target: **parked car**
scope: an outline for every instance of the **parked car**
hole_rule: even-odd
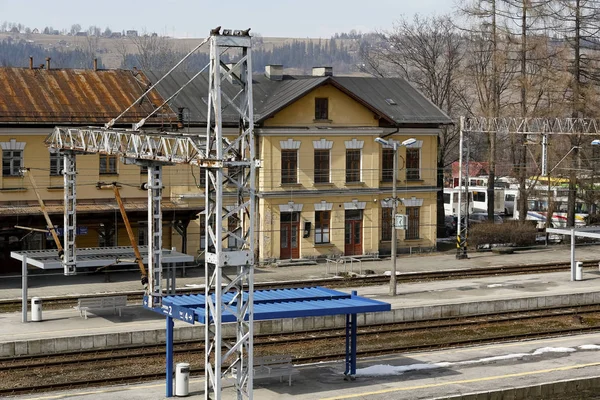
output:
[[[480,223],[489,221],[488,220],[488,214],[486,213],[474,213],[469,215],[469,224]],[[494,223],[499,224],[503,223],[503,220],[499,214],[495,214],[494,217]]]
[[[457,218],[456,216],[448,215],[450,216],[445,216],[445,227],[446,235],[448,236],[452,236],[456,234],[457,228]]]

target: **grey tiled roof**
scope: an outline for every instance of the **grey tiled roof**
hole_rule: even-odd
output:
[[[421,123],[436,124],[448,124],[453,123],[451,119],[404,79],[400,78],[342,77],[332,77],[332,80],[385,116],[397,124],[417,124]],[[388,99],[393,100],[392,104],[388,104]]]
[[[273,81],[262,75],[254,75],[253,80],[255,122],[260,123],[303,96],[320,85],[330,84],[357,100],[393,125],[414,125],[423,124],[434,125],[451,124],[452,120],[405,80],[400,78],[338,77],[286,76],[280,81]],[[174,110],[181,107],[187,108],[190,114],[190,122],[201,124],[206,122],[208,84],[207,75],[200,75],[170,102],[171,106]],[[189,80],[192,75],[182,72],[177,72],[166,78],[156,87],[163,98],[168,98]],[[223,124],[237,124],[238,118],[232,107],[226,107],[227,101],[223,98]],[[239,86],[223,80],[221,89],[232,99],[239,90]],[[146,74],[153,83],[157,81],[161,76],[149,70]]]

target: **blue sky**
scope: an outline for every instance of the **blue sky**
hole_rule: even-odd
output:
[[[86,28],[91,25],[97,25],[103,29],[108,26],[115,31],[134,29],[179,37],[205,37],[211,28],[219,25],[233,29],[243,29],[249,27],[265,36],[286,37],[329,37],[336,32],[347,32],[353,29],[364,32],[391,28],[394,21],[403,15],[410,17],[416,13],[424,15],[452,12],[454,0],[379,0],[375,1],[355,0],[269,0],[248,0],[244,1],[230,0],[123,0],[0,0],[0,21],[19,22],[29,27],[43,29],[46,25],[59,29],[70,29],[71,25],[77,23]]]

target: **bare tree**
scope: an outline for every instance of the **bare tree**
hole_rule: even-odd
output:
[[[80,31],[81,31],[81,25],[79,24],[74,24],[71,26],[70,33],[70,34],[74,36],[75,35]]]
[[[152,70],[160,72],[165,72],[176,63],[179,58],[178,54],[172,50],[171,45],[166,37],[155,35],[149,35],[145,33],[138,36],[130,36],[125,40],[130,40],[136,52],[132,54],[136,59],[139,68],[143,70]]]
[[[367,46],[362,46],[363,69],[376,76],[386,77],[401,76],[412,83],[437,106],[451,117],[457,117],[463,110],[461,106],[466,103],[465,96],[466,90],[460,77],[461,63],[464,53],[464,43],[449,16],[431,17],[421,17],[417,15],[411,22],[403,18],[395,24],[392,31],[379,33],[376,41]],[[455,160],[458,141],[458,132],[456,127],[444,127],[438,139],[438,153],[437,176],[438,187],[443,187],[443,169]],[[438,191],[438,226],[443,226],[444,220],[443,191]]]
[[[559,25],[556,33],[565,38],[571,55],[571,64],[568,70],[570,77],[566,95],[571,107],[570,114],[573,118],[577,118],[589,116],[598,111],[598,85],[600,81],[600,74],[598,74],[598,60],[596,54],[595,45],[600,28],[600,2],[596,0],[557,0],[554,11],[552,15]],[[568,202],[567,226],[575,226],[575,209],[577,193],[576,171],[578,171],[581,161],[579,151],[582,141],[582,135],[570,135],[570,144],[572,150]]]

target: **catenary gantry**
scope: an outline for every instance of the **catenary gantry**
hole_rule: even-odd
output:
[[[468,202],[468,196],[462,196],[463,192],[468,194],[468,166],[465,170],[467,176],[463,176],[463,159],[469,160],[469,146],[462,146],[465,140],[464,136],[473,133],[513,134],[529,136],[541,136],[543,165],[547,159],[547,153],[546,148],[548,135],[600,135],[600,120],[589,118],[534,118],[512,117],[461,117],[459,128],[459,184],[460,190],[458,195],[457,248],[456,258],[461,259],[467,259],[468,218],[462,218],[462,210],[468,210],[468,206],[463,207],[463,202]],[[546,172],[543,168],[542,175],[544,176]]]
[[[187,135],[179,133],[149,132],[141,130],[145,119],[134,125],[134,130],[114,129],[115,120],[110,121],[104,128],[56,128],[46,141],[49,148],[62,152],[65,160],[65,251],[65,275],[75,273],[75,215],[76,211],[75,178],[75,160],[77,154],[107,154],[121,156],[125,162],[134,163],[148,167],[147,183],[148,197],[148,300],[152,308],[160,306],[162,299],[162,224],[161,209],[163,165],[180,164],[194,164],[205,168],[206,180],[205,188],[206,250],[205,255],[206,285],[205,308],[210,317],[205,327],[206,347],[206,398],[219,399],[221,395],[222,366],[227,365],[227,371],[235,371],[238,397],[252,399],[253,371],[253,279],[255,256],[256,198],[255,180],[258,163],[255,155],[252,83],[251,39],[247,31],[216,30],[203,43],[210,43],[208,114],[206,135]],[[239,134],[231,141],[223,137],[222,120],[222,102],[239,115]],[[232,341],[224,341],[221,325],[223,313],[235,315],[238,336]],[[231,98],[221,91],[221,82],[224,78],[237,81],[239,92]],[[223,200],[223,188],[226,181],[236,192],[234,199],[226,205]],[[234,52],[239,61],[229,69],[221,60],[223,53]],[[230,237],[235,245],[224,248],[223,244]],[[224,272],[226,266],[236,270],[231,276]],[[243,288],[248,288],[248,295],[243,295]],[[167,324],[172,324],[172,319],[168,318]]]

